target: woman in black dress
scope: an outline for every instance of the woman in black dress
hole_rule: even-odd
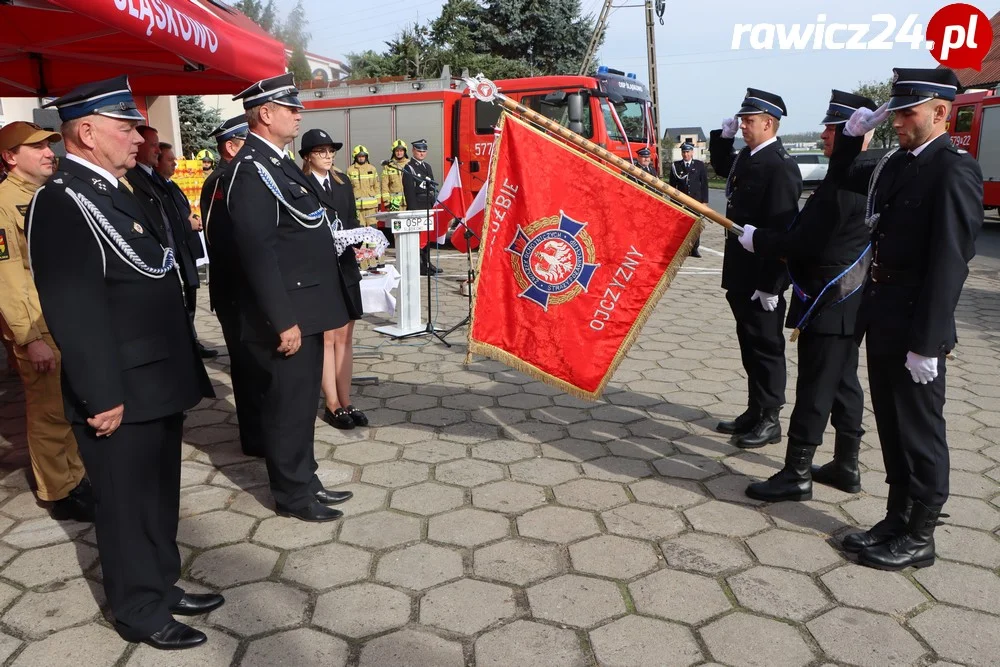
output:
[[[323,420],[338,429],[352,429],[358,426],[367,426],[369,422],[364,413],[353,406],[350,398],[353,364],[353,342],[354,320],[360,319],[363,313],[360,287],[361,275],[353,249],[349,247],[337,259],[345,294],[345,300],[351,320],[344,327],[324,332],[324,356],[322,384],[326,405]],[[326,131],[314,129],[303,134],[300,152],[303,162],[302,168],[327,211],[331,221],[339,219],[344,229],[360,227],[356,214],[354,193],[348,176],[333,166],[335,154],[344,144],[334,141]]]

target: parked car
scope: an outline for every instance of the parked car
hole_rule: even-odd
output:
[[[827,173],[829,160],[825,155],[818,153],[793,153],[792,156],[799,168],[804,186],[809,187],[816,187],[825,177]]]

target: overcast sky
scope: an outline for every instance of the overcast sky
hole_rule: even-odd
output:
[[[893,67],[933,67],[937,64],[924,47],[913,50],[908,42],[894,42],[892,50],[754,50],[749,44],[749,36],[743,36],[741,50],[732,50],[735,24],[817,24],[819,14],[825,14],[825,23],[870,24],[866,42],[885,29],[886,22],[871,20],[874,14],[892,14],[897,24],[887,41],[892,42],[909,15],[916,14],[924,29],[936,10],[948,3],[944,0],[886,0],[830,2],[826,0],[774,0],[758,3],[733,0],[668,0],[663,26],[655,25],[662,127],[701,126],[707,131],[738,109],[746,87],[760,88],[783,96],[789,111],[781,132],[818,130],[832,88],[853,89],[860,81],[889,78]],[[383,50],[385,42],[402,27],[415,21],[424,22],[438,15],[444,0],[305,0],[312,38],[310,51],[336,58],[367,49]],[[641,0],[616,0],[616,5],[639,5],[612,10],[605,42],[599,54],[599,62],[636,74],[640,80],[647,81],[644,13]],[[971,0],[990,17],[1000,8],[996,0]],[[583,11],[597,15],[603,0],[582,0]],[[293,0],[279,0],[280,5],[290,7]]]

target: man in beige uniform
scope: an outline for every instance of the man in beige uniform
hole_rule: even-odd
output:
[[[12,345],[25,393],[28,445],[39,500],[54,502],[51,510],[54,518],[94,521],[93,497],[71,428],[65,417],[60,378],[60,354],[44,320],[29,263],[24,226],[31,199],[36,191],[55,170],[55,157],[49,144],[61,141],[61,135],[24,122],[13,122],[0,129],[0,154],[9,172],[7,179],[0,185],[0,309],[3,338]]]

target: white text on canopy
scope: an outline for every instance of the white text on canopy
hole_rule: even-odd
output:
[[[218,37],[212,29],[161,0],[114,0],[115,7],[142,22],[148,21],[146,32],[147,37],[152,35],[154,28],[174,35],[212,53],[217,51],[219,43]]]

